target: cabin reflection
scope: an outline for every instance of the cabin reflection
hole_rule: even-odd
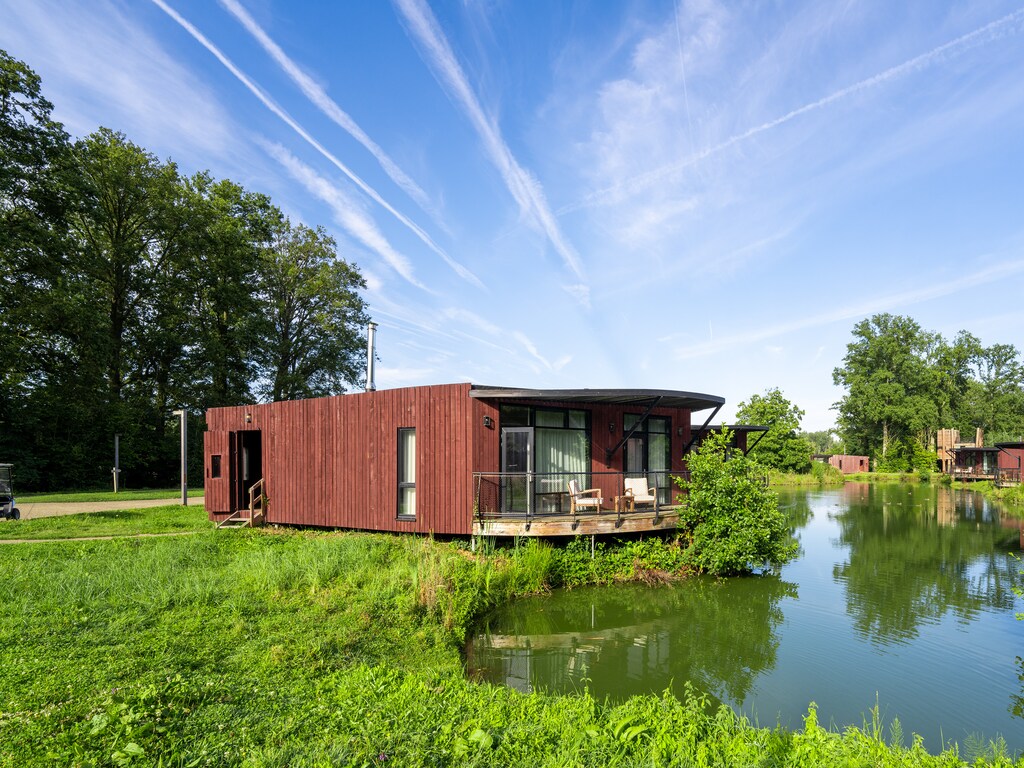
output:
[[[620,695],[625,687],[632,691],[646,691],[644,681],[650,679],[668,680],[671,676],[671,648],[669,627],[656,621],[627,627],[593,628],[589,631],[548,634],[507,634],[487,633],[474,640],[468,660],[471,670],[492,682],[498,682],[525,693],[546,690],[561,692],[580,692],[587,689],[597,698]],[[598,669],[617,670],[615,674],[601,673]],[[474,664],[482,665],[474,670]]]

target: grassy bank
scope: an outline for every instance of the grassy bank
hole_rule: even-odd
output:
[[[141,534],[158,534],[208,531],[214,528],[202,506],[170,506],[111,511],[0,522],[0,539],[27,540],[41,540],[62,539],[101,536],[129,536]]]
[[[61,493],[33,494],[17,494],[18,503],[54,503],[128,501],[180,498],[181,491],[180,487],[168,489],[122,490],[115,494],[111,491],[85,491]],[[203,488],[195,488],[188,491],[189,498],[202,498],[204,494]]]
[[[936,472],[930,473],[908,472],[904,473],[896,472],[864,472],[860,473],[853,473],[845,476],[845,481],[852,482],[902,483],[940,482],[944,482],[945,475]]]
[[[786,472],[775,470],[769,470],[768,478],[769,484],[774,487],[807,487],[840,486],[845,482],[842,472],[836,468],[821,462],[813,462],[811,471],[806,473]]]
[[[803,731],[757,729],[725,709],[709,713],[699,698],[640,697],[614,707],[589,698],[532,695],[464,680],[460,648],[475,619],[495,605],[563,583],[582,584],[625,578],[661,579],[680,563],[677,548],[652,539],[599,550],[595,561],[582,541],[562,550],[531,542],[517,548],[472,555],[457,543],[372,534],[253,531],[203,532],[187,537],[0,547],[0,640],[6,652],[0,672],[0,765],[327,766],[510,766],[789,765],[962,766],[954,752],[930,757],[919,744],[889,746],[881,726],[835,733],[818,725],[812,708]],[[993,756],[995,764],[1010,765],[1008,758]]]

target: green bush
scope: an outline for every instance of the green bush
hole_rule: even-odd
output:
[[[685,550],[689,562],[699,571],[715,575],[726,575],[750,572],[755,568],[780,565],[795,556],[798,547],[778,506],[776,495],[765,485],[763,468],[742,454],[729,455],[730,431],[709,434],[696,454],[689,458],[690,481],[677,479],[677,483],[688,495],[688,503],[680,512],[680,528],[688,545]]]

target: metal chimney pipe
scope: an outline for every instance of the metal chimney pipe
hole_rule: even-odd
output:
[[[368,326],[367,367],[366,384],[366,391],[371,392],[375,391],[375,335],[377,324],[369,321]]]

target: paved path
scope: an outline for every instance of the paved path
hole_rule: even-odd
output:
[[[180,504],[180,496],[174,498],[166,499],[124,501],[43,503],[19,502],[17,505],[23,519],[29,519],[82,513],[144,508]],[[203,507],[203,497],[189,497],[189,506]]]
[[[197,531],[183,531],[181,532],[149,533],[95,536],[60,538],[42,539],[0,539],[0,545],[33,544],[57,543],[62,542],[94,541],[120,539],[129,538],[142,538],[176,536],[194,535]]]

